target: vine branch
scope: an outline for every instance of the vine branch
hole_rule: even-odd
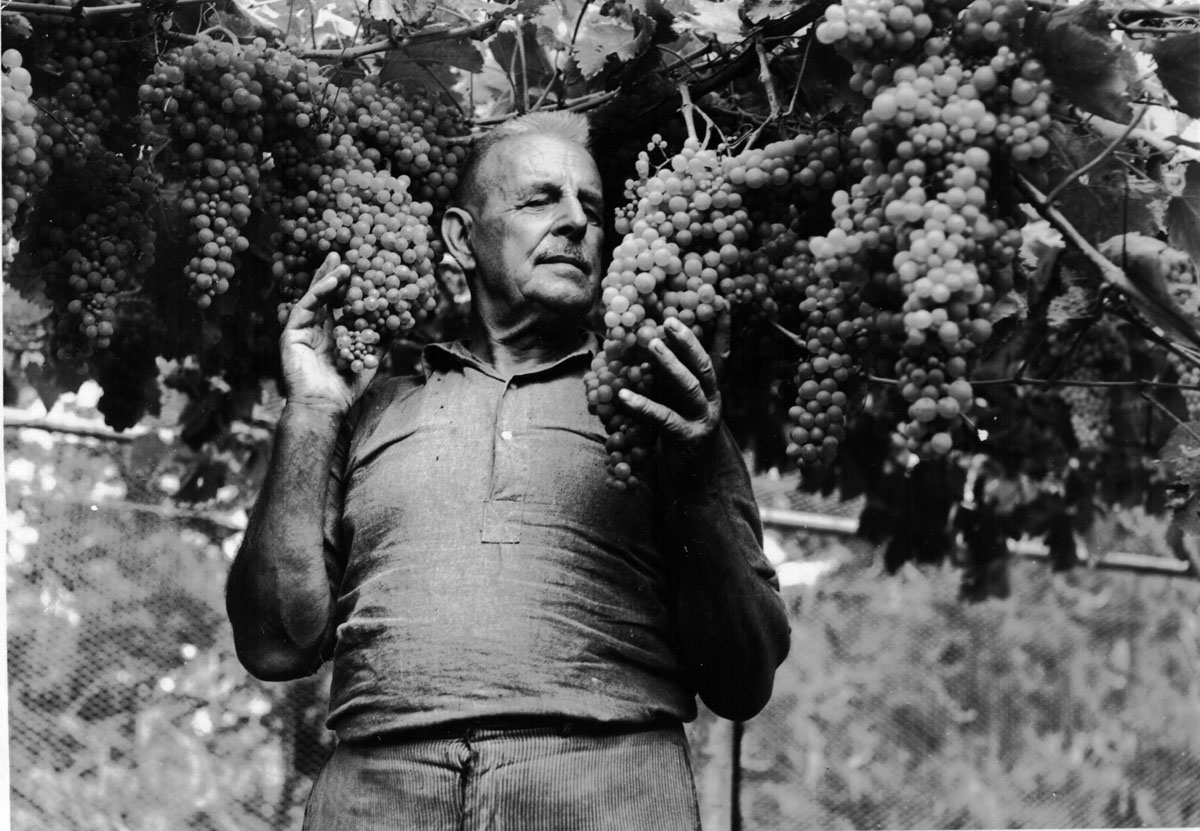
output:
[[[454,27],[434,27],[400,38],[391,38],[345,49],[311,50],[299,52],[300,57],[312,60],[339,60],[350,61],[367,55],[376,54],[398,48],[421,45],[465,38],[473,40],[483,40],[493,34],[500,24],[501,18],[497,17],[469,25]]]
[[[771,121],[780,118],[781,110],[779,97],[769,63],[762,36],[757,34],[754,39],[754,44],[759,64],[759,79],[765,90],[769,104]]]
[[[86,7],[80,6],[62,6],[14,0],[0,6],[0,11],[34,15],[62,17],[75,17],[87,19],[148,11],[142,3],[120,3],[111,5]],[[210,4],[214,0],[176,0],[171,8]]]
[[[1145,116],[1149,108],[1150,104],[1143,104],[1131,123],[1117,136],[1110,143],[1102,152],[1058,183],[1043,199],[1044,203],[1048,205],[1052,205],[1060,194],[1069,186],[1080,179],[1096,167],[1126,141],[1130,135],[1137,127]]]
[[[1131,390],[1143,395],[1147,389],[1172,389],[1193,391],[1200,391],[1200,384],[1193,384],[1135,379],[1115,381],[1038,378],[1014,375],[1006,378],[996,378],[970,381],[973,387],[1001,386],[1026,386],[1046,388],[1055,387],[1074,387]],[[871,374],[866,377],[869,382],[896,386],[900,386],[901,380]]]

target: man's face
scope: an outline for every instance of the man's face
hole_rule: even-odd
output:
[[[470,237],[475,260],[476,284],[473,289],[477,302],[499,314],[536,315],[546,310],[562,316],[583,316],[593,307],[599,282],[603,208],[600,175],[593,160],[584,148],[554,136],[534,135],[509,137],[494,147],[481,165],[479,197],[469,209],[474,219]]]

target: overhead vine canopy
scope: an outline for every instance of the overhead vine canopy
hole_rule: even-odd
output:
[[[974,597],[1002,591],[1006,539],[1040,536],[1065,568],[1097,514],[1120,504],[1174,519],[1172,540],[1183,557],[1200,525],[1200,288],[1200,10],[1194,4],[1056,3],[1027,0],[844,0],[840,3],[718,0],[519,0],[370,0],[365,5],[172,1],[55,4],[12,1],[3,5],[4,236],[8,363],[49,401],[89,377],[103,386],[102,412],[120,430],[156,412],[165,386],[193,398],[185,438],[199,447],[248,415],[277,374],[279,321],[331,251],[353,266],[354,281],[337,299],[339,360],[347,371],[380,362],[396,373],[411,369],[422,344],[462,333],[470,295],[438,239],[440,217],[475,134],[517,112],[566,109],[590,115],[609,206],[608,263],[594,325],[604,343],[580,392],[608,429],[609,475],[615,487],[633,488],[655,437],[619,407],[619,390],[653,391],[645,344],[672,319],[691,327],[722,357],[727,418],[762,467],[799,468],[802,488],[867,498],[862,531],[887,544],[888,566],[965,551],[965,586]]]

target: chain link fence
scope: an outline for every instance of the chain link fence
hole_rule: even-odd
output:
[[[762,715],[742,726],[704,715],[690,727],[706,831],[824,828],[1115,827],[1200,826],[1200,581],[1086,570],[1053,576],[1038,562],[1015,563],[1011,599],[968,605],[958,599],[955,571],[929,568],[888,578],[878,573],[872,552],[831,527],[820,532],[774,529],[769,543],[781,566],[793,627],[793,654],[779,671],[774,698]],[[9,693],[12,823],[20,831],[280,831],[298,829],[308,788],[332,745],[323,724],[327,674],[289,684],[256,683],[237,663],[223,609],[222,588],[239,526],[224,515],[144,503],[148,490],[130,482],[130,444],[27,428],[6,428]]]

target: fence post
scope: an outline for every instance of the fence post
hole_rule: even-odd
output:
[[[740,804],[741,782],[741,752],[744,729],[744,723],[740,721],[732,721],[731,738],[730,792],[730,821],[729,826],[731,831],[742,831],[742,817]]]

